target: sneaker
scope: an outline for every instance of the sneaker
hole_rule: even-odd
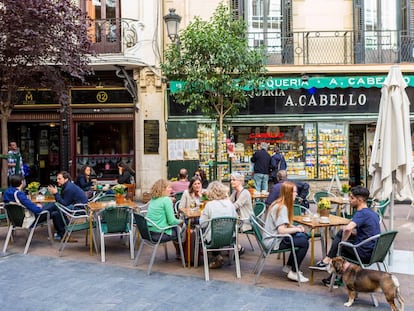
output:
[[[302,272],[297,273],[291,270],[287,275],[288,279],[289,279],[293,281],[298,281],[298,274],[299,276],[300,282],[304,283],[309,281],[309,279],[303,276]]]
[[[318,261],[315,265],[311,266],[309,266],[309,269],[316,270],[325,271],[329,271],[330,269],[330,265],[329,263],[325,263],[322,260]]]
[[[61,240],[61,236],[57,233],[54,233],[54,240],[59,241]]]
[[[284,265],[282,269],[283,272],[287,274],[291,271],[292,267],[291,269],[291,266],[287,265]]]
[[[333,288],[336,289],[340,286],[342,286],[342,281],[340,279],[336,278],[333,285]],[[330,277],[323,279],[322,282],[325,286],[330,287],[331,277]]]

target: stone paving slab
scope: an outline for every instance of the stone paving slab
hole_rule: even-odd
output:
[[[1,310],[40,310],[44,311],[89,310],[99,311],[118,310],[124,311],[133,310],[216,310],[299,310],[304,309],[308,311],[338,310],[373,310],[370,299],[362,298],[355,302],[354,306],[350,309],[343,306],[347,296],[344,292],[334,295],[317,293],[313,294],[292,290],[265,288],[255,286],[218,281],[206,282],[200,278],[160,273],[154,273],[149,276],[142,270],[109,265],[103,265],[68,259],[16,254],[11,254],[0,258],[0,302]],[[390,310],[388,305],[382,302],[375,311]]]

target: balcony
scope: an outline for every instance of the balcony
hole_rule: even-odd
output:
[[[249,46],[254,47],[264,46],[267,58],[266,65],[279,65],[283,64],[302,65],[334,65],[357,64],[378,64],[389,63],[414,62],[414,37],[405,35],[400,31],[368,31],[364,32],[342,31],[309,31],[307,32],[295,32],[289,37],[282,37],[279,32],[248,32]]]
[[[96,19],[91,21],[88,34],[92,43],[91,49],[97,54],[120,53],[124,53],[134,48],[138,44],[143,26],[142,22],[136,20],[123,18],[121,19]]]

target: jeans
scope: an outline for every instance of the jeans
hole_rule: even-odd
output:
[[[268,189],[269,174],[268,176],[268,174],[254,173],[253,180],[254,178],[256,190],[257,192],[266,191],[267,193]]]
[[[294,246],[298,248],[295,252],[296,254],[297,262],[299,268],[302,262],[305,257],[309,247],[309,243],[308,238],[305,234],[296,234],[292,235]],[[284,238],[281,242],[279,246],[279,249],[287,249],[291,248],[291,243],[289,238]],[[287,265],[291,267],[293,272],[297,272],[294,263],[293,255],[294,254],[290,253],[287,263]]]

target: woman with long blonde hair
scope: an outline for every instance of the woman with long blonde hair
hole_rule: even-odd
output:
[[[295,251],[299,268],[307,252],[309,245],[308,236],[304,233],[305,229],[301,224],[297,226],[293,225],[293,203],[297,194],[297,186],[292,182],[287,181],[282,184],[280,195],[270,206],[265,223],[265,230],[263,233],[264,243],[270,247],[273,241],[272,235],[279,234],[288,234],[292,235],[294,246],[298,249]],[[302,271],[296,271],[294,263],[293,254],[291,253],[285,267],[283,267],[283,271],[287,273],[287,277],[291,280],[296,281],[298,280],[298,273],[301,282],[309,282],[308,278],[304,277]],[[287,249],[291,248],[291,243],[289,238],[279,238],[274,246],[274,250],[281,249]]]

